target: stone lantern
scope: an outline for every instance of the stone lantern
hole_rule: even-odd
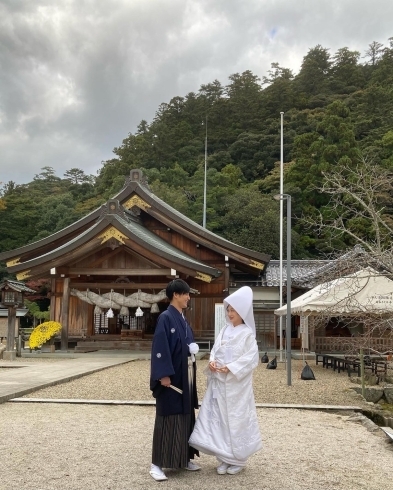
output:
[[[0,306],[8,309],[8,322],[7,337],[6,350],[3,354],[3,358],[6,360],[14,360],[16,356],[15,345],[15,335],[16,309],[22,307],[24,303],[24,293],[35,293],[35,291],[27,287],[24,283],[17,281],[5,279],[0,284],[1,302]]]

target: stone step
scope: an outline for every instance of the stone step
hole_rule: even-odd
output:
[[[98,341],[79,341],[75,348],[75,352],[92,352],[100,350],[126,350],[147,351],[151,351],[152,341],[150,340],[135,340],[131,341],[111,340],[102,340]]]

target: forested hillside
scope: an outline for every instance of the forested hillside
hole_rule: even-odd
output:
[[[30,184],[20,185],[10,182],[3,184],[0,203],[0,252],[40,239],[68,225],[99,205],[120,190],[131,168],[143,168],[153,193],[202,225],[205,137],[207,142],[207,228],[241,245],[278,257],[279,205],[272,197],[279,189],[280,131],[280,111],[284,112],[284,131],[285,191],[293,196],[293,257],[298,258],[313,257],[327,250],[324,238],[305,228],[300,220],[301,215],[313,216],[317,210],[324,210],[330,198],[314,189],[322,184],[323,174],[345,166],[355,166],[361,158],[393,171],[393,38],[389,38],[387,46],[373,41],[362,54],[344,47],[333,53],[319,45],[308,51],[297,74],[275,62],[261,80],[249,71],[230,75],[226,85],[217,80],[201,86],[197,92],[179,96],[159,106],[152,122],[141,121],[135,133],[130,133],[114,150],[114,158],[105,162],[96,177],[85,175],[83,169],[73,168],[60,178],[51,167],[44,167]],[[353,243],[344,237],[336,246],[344,248]],[[386,209],[393,209],[390,200]]]

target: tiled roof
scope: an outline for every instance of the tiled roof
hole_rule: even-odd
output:
[[[188,262],[192,266],[199,268],[203,268],[210,271],[213,276],[218,276],[221,272],[195,259],[168,243],[157,235],[152,232],[135,221],[127,220],[121,218],[117,216],[117,220],[125,226],[132,233],[137,236],[152,248],[163,251],[165,253]]]
[[[291,279],[293,284],[306,288],[310,286],[308,281],[303,280],[307,277],[309,277],[311,282],[314,273],[322,266],[329,262],[328,260],[291,260]],[[271,260],[268,265],[262,278],[262,286],[273,287],[280,287],[280,260]],[[284,259],[282,273],[284,286],[286,284],[287,276],[287,263]]]
[[[97,224],[95,224],[89,228],[73,238],[68,242],[56,247],[45,253],[38,255],[30,260],[16,264],[14,266],[10,266],[10,268],[13,272],[15,271],[22,270],[26,268],[33,267],[37,264],[52,260],[58,256],[64,251],[77,247],[79,242],[83,241],[83,237],[93,231]]]
[[[238,253],[245,254],[267,263],[270,259],[270,256],[238,245],[210,231],[192,220],[162,200],[152,193],[148,186],[139,181],[133,181],[139,188],[138,193],[147,197],[151,202],[165,210],[165,214],[170,214],[175,217],[175,221],[192,230],[200,236],[218,243],[223,246]]]
[[[116,225],[117,220],[118,226],[130,239],[141,244],[147,248],[153,250],[157,256],[166,257],[173,257],[181,262],[188,268],[195,269],[217,278],[222,273],[217,269],[209,266],[197,260],[178,249],[161,238],[145,227],[136,220],[124,213],[121,217],[115,210],[113,213],[103,213],[102,217],[89,228],[65,243],[51,250],[28,261],[13,265],[15,271],[22,270],[42,264],[57,259],[71,250],[76,250],[93,237],[108,224]]]
[[[102,219],[104,214],[108,212],[108,203],[117,201],[120,206],[124,206],[130,201],[131,197],[139,197],[148,204],[147,214],[177,231],[181,234],[219,253],[255,269],[256,274],[259,274],[260,264],[267,264],[271,256],[242,247],[204,228],[173,208],[153,194],[147,185],[139,169],[130,170],[130,177],[121,191],[111,200],[101,206],[83,218],[51,235],[38,241],[10,251],[0,253],[0,260],[15,259],[9,262],[15,264],[8,267],[12,271],[22,270],[21,265],[29,263],[28,266],[34,266],[43,259],[54,257],[53,252],[57,253],[57,256],[63,251],[72,249],[75,244],[87,237]],[[128,214],[128,211],[122,208],[123,217],[128,221],[132,221],[129,216],[124,217],[124,213]],[[138,178],[133,174],[138,174]],[[185,255],[182,260],[186,260]],[[39,261],[35,261],[38,257]]]
[[[28,287],[22,282],[14,280],[8,279],[6,279],[0,283],[0,289],[1,289],[6,285],[8,284],[12,290],[18,292],[35,293],[36,291]]]

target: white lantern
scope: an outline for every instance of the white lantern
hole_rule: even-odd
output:
[[[113,318],[114,316],[114,314],[112,308],[109,308],[109,309],[106,314],[106,317],[109,318]],[[113,290],[112,288],[110,293],[111,307],[112,305],[112,296]]]

